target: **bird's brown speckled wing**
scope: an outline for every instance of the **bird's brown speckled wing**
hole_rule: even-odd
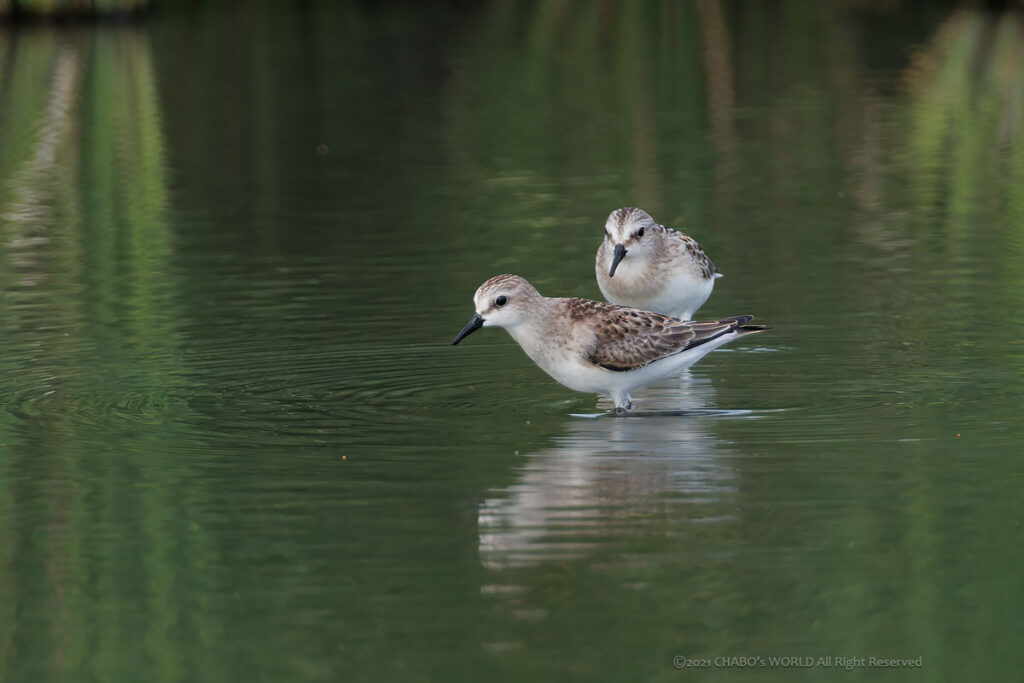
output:
[[[746,325],[753,317],[748,315],[703,322],[688,322],[646,311],[599,302],[572,298],[568,303],[572,318],[591,320],[595,336],[593,345],[588,354],[588,360],[599,367],[615,371],[628,371],[638,369],[653,362],[698,346],[733,330],[751,332],[760,331],[763,327]]]
[[[714,264],[696,240],[689,236],[672,228],[664,228],[668,235],[678,240],[681,247],[699,268],[704,279],[710,279],[714,277],[718,271]]]

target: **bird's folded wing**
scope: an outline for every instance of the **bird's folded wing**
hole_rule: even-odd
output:
[[[695,239],[677,230],[670,228],[665,229],[676,241],[676,246],[683,251],[699,265],[705,273],[706,278],[712,277],[718,273],[717,269],[704,250]]]
[[[629,308],[609,306],[609,310],[594,324],[595,338],[588,359],[596,365],[614,371],[636,370],[655,361],[677,354],[705,343],[731,331],[751,320],[753,316],[739,316],[716,321],[696,322],[685,322],[665,316]]]

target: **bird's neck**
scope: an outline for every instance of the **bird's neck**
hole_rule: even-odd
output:
[[[514,326],[506,328],[509,333],[532,360],[544,369],[548,369],[560,352],[562,346],[556,342],[565,336],[564,321],[559,317],[557,301],[544,297],[538,297],[531,307],[531,315]]]

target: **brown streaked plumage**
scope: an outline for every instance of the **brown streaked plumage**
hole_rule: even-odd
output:
[[[692,237],[659,224],[643,210],[635,207],[623,207],[612,212],[606,222],[604,239],[598,249],[595,261],[595,270],[600,290],[610,302],[644,309],[683,319],[690,319],[711,294],[715,279],[721,275],[706,253]]]
[[[456,343],[480,327],[490,325],[505,327],[534,362],[563,385],[578,391],[611,394],[617,408],[624,409],[631,405],[629,394],[632,389],[678,372],[694,363],[713,349],[738,337],[764,330],[764,326],[748,324],[753,316],[737,316],[714,321],[690,322],[655,313],[608,303],[576,298],[550,298],[542,296],[529,282],[517,276],[501,275],[486,281],[475,293],[476,314],[452,343]]]

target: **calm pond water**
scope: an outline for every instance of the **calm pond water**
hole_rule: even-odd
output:
[[[1019,675],[1024,606],[1024,463],[1024,21],[937,3],[684,3],[485,3],[450,9],[362,3],[308,9],[165,9],[141,26],[0,29],[0,675],[0,681],[349,681],[1010,680]],[[547,294],[599,297],[591,263],[608,211],[634,204],[696,236],[725,274],[701,316],[753,313],[774,329],[711,354],[689,373],[634,394],[641,407],[693,409],[688,417],[583,420],[571,415],[605,409],[606,401],[564,390],[535,368],[504,332],[485,329],[455,349],[448,344],[471,314],[473,290],[494,273],[518,272]],[[755,674],[728,657],[814,657],[813,667],[758,666]],[[867,658],[921,658],[921,667],[879,671]],[[836,657],[865,658],[845,672]]]

